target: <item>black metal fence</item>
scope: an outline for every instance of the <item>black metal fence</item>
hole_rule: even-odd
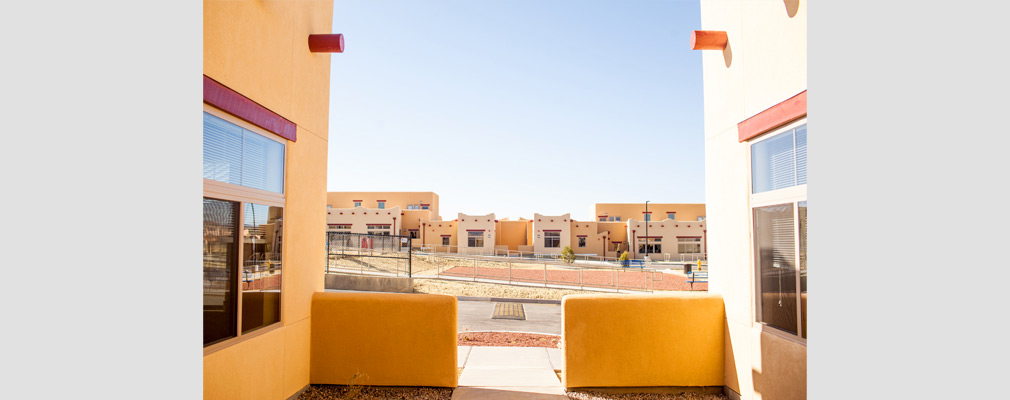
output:
[[[337,272],[382,273],[411,276],[411,245],[409,237],[405,236],[331,232],[327,232],[327,249],[326,272]]]

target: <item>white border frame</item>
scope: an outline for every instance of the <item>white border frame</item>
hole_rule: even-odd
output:
[[[807,124],[807,117],[804,117],[746,141],[747,145],[747,189],[749,196],[748,215],[750,259],[753,287],[755,291],[752,312],[753,323],[759,326],[762,333],[769,333],[805,345],[808,339],[803,338],[802,299],[799,295],[800,286],[799,259],[800,261],[799,218],[798,202],[808,201],[807,184],[798,185],[780,189],[753,194],[753,173],[752,146],[763,141],[803,125]],[[761,321],[761,279],[755,246],[754,225],[754,209],[764,207],[785,204],[791,204],[793,209],[794,225],[794,247],[797,263],[796,283],[797,293],[796,301],[797,313],[797,333],[795,334],[770,326]]]

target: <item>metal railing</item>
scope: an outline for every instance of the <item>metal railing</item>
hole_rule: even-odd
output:
[[[327,232],[326,251],[327,255],[325,264],[326,272],[349,272],[383,274],[399,276],[404,275],[410,277],[412,273],[411,265],[412,253],[409,237],[405,236],[331,232]]]

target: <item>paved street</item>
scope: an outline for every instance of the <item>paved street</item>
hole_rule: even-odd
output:
[[[553,304],[523,304],[527,320],[490,319],[496,302],[490,301],[458,301],[458,328],[459,332],[468,331],[506,331],[543,333],[560,335],[562,330],[561,315],[561,306]]]

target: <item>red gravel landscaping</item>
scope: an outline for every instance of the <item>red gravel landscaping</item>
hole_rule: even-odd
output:
[[[458,334],[458,346],[496,346],[519,347],[537,347],[560,348],[561,335],[554,335],[511,332],[463,332]]]
[[[581,282],[584,287],[614,288],[615,283],[619,283],[621,289],[638,290],[652,290],[685,291],[692,290],[691,284],[687,282],[687,278],[671,274],[658,272],[652,273],[636,270],[599,270],[586,268],[581,270]],[[546,269],[546,277],[549,284],[579,286],[580,269],[574,268],[565,270],[553,269]],[[511,281],[529,283],[543,283],[545,278],[545,270],[512,268],[511,273]],[[509,269],[505,268],[483,267],[477,267],[477,279],[492,279],[509,280]],[[467,277],[474,277],[474,267],[468,267],[457,266],[444,271],[440,275]],[[707,291],[707,283],[696,283],[692,286],[694,291]]]

